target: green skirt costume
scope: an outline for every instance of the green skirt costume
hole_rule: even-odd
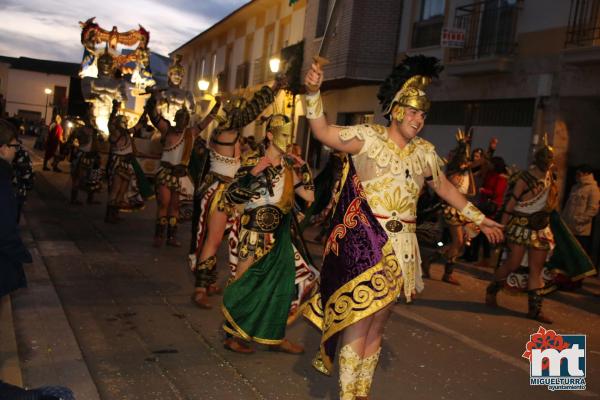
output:
[[[270,251],[254,262],[240,278],[232,282],[224,291],[222,310],[226,320],[223,329],[228,333],[245,340],[270,345],[276,345],[281,343],[284,337],[290,306],[295,294],[295,269],[294,254],[290,232],[291,214],[289,213],[284,216],[280,225],[274,235],[276,240]]]

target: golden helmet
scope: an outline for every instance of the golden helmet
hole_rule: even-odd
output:
[[[542,140],[540,144],[534,153],[534,157],[533,164],[538,167],[542,171],[547,171],[552,165],[554,161],[554,151],[553,147],[549,145],[548,141],[548,137],[547,133],[544,133]]]
[[[273,137],[273,144],[281,151],[286,153],[288,146],[292,144],[292,126],[291,119],[287,116],[283,114],[273,114],[269,119],[266,127],[266,131],[272,133]]]
[[[439,63],[438,59],[434,57],[429,57],[422,55],[406,57],[403,62],[394,68],[393,72],[389,75],[381,86],[377,95],[381,105],[384,116],[389,120],[394,119],[401,121],[404,115],[404,108],[409,107],[426,112],[430,109],[430,102],[425,92],[426,86],[430,84],[433,78],[437,77],[443,68]]]

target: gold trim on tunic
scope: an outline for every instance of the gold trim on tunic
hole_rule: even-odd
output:
[[[400,265],[393,250],[391,242],[389,240],[382,249],[383,256],[379,262],[335,291],[329,299],[323,310],[320,293],[318,293],[309,300],[304,316],[323,331],[320,349],[323,365],[326,370],[331,371],[333,362],[324,357],[324,342],[347,327],[381,310],[396,300],[403,286],[403,279]]]

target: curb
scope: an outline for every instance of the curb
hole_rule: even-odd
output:
[[[70,388],[78,399],[100,400],[100,396],[86,364],[75,336],[36,243],[27,227],[25,216],[21,228],[21,235],[33,258],[33,263],[24,265],[28,281],[28,287],[13,293],[12,302],[14,332],[20,351],[20,371],[23,383],[27,387],[35,387],[51,385],[61,385]]]
[[[17,342],[15,335],[14,323],[12,309],[11,295],[7,295],[0,298],[0,380],[16,386],[22,386],[23,382],[20,365]]]

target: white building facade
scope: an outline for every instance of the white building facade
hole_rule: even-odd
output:
[[[10,116],[16,115],[28,120],[36,120],[45,119],[46,123],[50,123],[54,113],[65,114],[67,109],[69,92],[72,76],[76,76],[79,64],[67,63],[44,60],[39,60],[22,57],[18,58],[0,57],[0,92],[4,99],[4,111]]]
[[[185,68],[184,82],[186,89],[191,91],[198,101],[199,108],[197,112],[201,114],[207,113],[217,93],[227,97],[233,94],[249,96],[263,85],[271,85],[275,76],[270,70],[269,59],[282,57],[282,50],[301,43],[303,39],[303,31],[306,0],[300,0],[291,6],[289,0],[253,0],[233,12],[225,18],[172,52],[171,56],[178,54],[183,56],[182,63]],[[295,121],[302,112],[298,95],[295,99],[280,94],[275,104],[275,112],[284,112],[289,116],[295,115]],[[244,136],[255,135],[259,138],[263,136],[262,127],[257,127],[253,122],[244,131]],[[200,79],[208,82],[208,89],[201,91],[198,86]]]

